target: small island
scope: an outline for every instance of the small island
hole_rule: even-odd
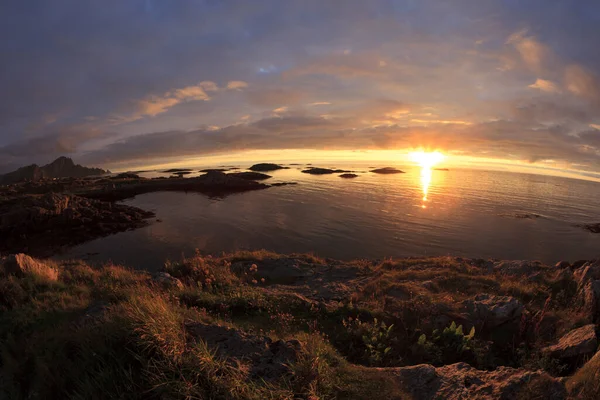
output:
[[[338,169],[321,168],[315,167],[310,167],[306,169],[301,171],[303,173],[315,175],[322,175],[338,173],[348,173],[353,171]]]
[[[251,171],[260,172],[267,172],[284,169],[289,169],[289,167],[283,166],[277,164],[269,163],[260,163],[252,165],[250,168],[247,168]]]
[[[392,167],[383,167],[385,168],[374,169],[369,172],[380,174],[396,174],[405,173],[405,172],[396,168]]]

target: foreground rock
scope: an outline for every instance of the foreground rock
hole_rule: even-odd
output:
[[[485,294],[476,296],[473,300],[466,300],[462,303],[462,307],[468,319],[475,325],[484,326],[487,328],[494,328],[509,322],[514,322],[519,320],[524,309],[523,304],[516,298],[508,296],[500,296]]]
[[[573,330],[562,337],[557,344],[544,348],[543,352],[553,358],[566,359],[577,357],[582,357],[589,356],[595,353],[598,347],[598,342],[595,330],[595,325],[591,324]]]
[[[178,279],[165,272],[159,272],[154,275],[153,279],[161,286],[167,289],[172,289],[174,288],[179,289],[183,289],[184,287],[183,283]]]
[[[566,390],[562,382],[541,371],[531,371],[502,367],[492,371],[483,371],[475,369],[465,363],[458,363],[437,368],[430,365],[420,365],[391,369],[390,373],[394,375],[405,392],[409,393],[412,400],[429,400],[438,399],[451,400],[516,399],[530,399],[534,398],[559,400],[566,399]]]
[[[147,225],[147,219],[154,216],[154,213],[125,205],[115,204],[69,195],[50,193],[45,195],[32,195],[0,203],[0,235],[3,239],[0,243],[0,252],[27,252],[37,255],[45,255],[59,247],[78,244],[99,237]]]
[[[40,276],[52,281],[56,281],[58,278],[58,271],[53,267],[40,261],[36,260],[25,254],[20,253],[7,256],[0,259],[0,274],[5,274],[14,275],[18,277],[22,277],[26,275],[33,275]]]
[[[260,164],[255,164],[250,167],[249,170],[257,172],[266,172],[278,170],[283,169],[290,169],[287,167],[276,164],[270,163],[258,163]]]
[[[369,172],[380,174],[394,174],[405,173],[404,171],[397,169],[393,167],[383,167],[385,168],[374,169]]]
[[[209,349],[216,352],[218,356],[225,358],[231,363],[236,365],[240,362],[250,364],[250,377],[268,380],[280,379],[289,373],[289,364],[295,362],[301,349],[300,343],[295,340],[285,342],[281,340],[273,341],[268,337],[248,334],[240,330],[217,325],[209,325],[199,322],[186,325],[187,332],[197,340],[201,340],[205,342]]]

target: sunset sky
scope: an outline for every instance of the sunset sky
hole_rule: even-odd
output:
[[[600,171],[600,3],[596,0],[296,0],[180,0],[26,1],[9,0],[0,2],[0,172],[31,163],[43,164],[61,155],[71,156],[77,163],[120,169],[198,160],[280,158],[343,155],[350,158],[390,158],[414,148],[436,149],[462,160],[475,157],[533,163],[534,167]],[[303,153],[280,149],[305,149]]]

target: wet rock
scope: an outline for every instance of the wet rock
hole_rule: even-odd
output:
[[[533,398],[526,395],[533,393],[539,398],[558,400],[566,399],[566,390],[561,380],[553,378],[542,371],[530,371],[505,367],[500,367],[493,371],[482,371],[474,368],[465,363],[458,363],[437,368],[426,364],[400,368],[380,369],[380,371],[389,371],[398,381],[401,388],[415,400],[424,400],[443,399],[447,400],[506,399]]]
[[[245,362],[250,364],[250,374],[251,378],[270,380],[280,378],[290,373],[288,365],[296,361],[301,350],[301,344],[296,340],[284,341],[280,340],[272,341],[269,337],[249,334],[240,330],[222,326],[199,323],[186,324],[186,331],[195,339],[204,341],[210,350],[216,351],[218,356],[226,358],[230,362],[236,366],[239,362]]]
[[[571,266],[571,264],[567,261],[560,261],[555,264],[556,269],[557,268],[563,269],[567,268],[570,268]]]
[[[404,171],[397,169],[393,167],[383,167],[385,168],[374,169],[369,172],[380,174],[393,174],[404,173]]]
[[[468,320],[477,325],[484,325],[489,328],[497,327],[508,322],[515,321],[521,317],[524,307],[516,298],[508,296],[500,296],[485,294],[476,296],[473,300],[466,300],[462,302],[462,309]]]
[[[183,283],[178,279],[165,272],[159,272],[153,276],[154,282],[156,282],[166,289],[172,289],[174,288],[179,289],[183,289],[184,287]]]
[[[233,176],[239,178],[250,180],[263,180],[271,178],[272,176],[265,174],[257,172],[237,172],[235,173],[230,173],[227,175]]]
[[[278,170],[283,169],[289,169],[289,167],[282,166],[277,164],[269,163],[258,163],[260,164],[255,164],[250,167],[249,170],[259,172],[266,172]]]
[[[357,176],[359,175],[352,173],[345,173],[338,176],[341,178],[348,179],[359,177]]]
[[[598,345],[594,324],[590,324],[571,331],[562,337],[557,344],[544,348],[542,352],[554,358],[565,359],[576,357],[583,357],[591,355],[596,352]]]
[[[38,260],[36,260],[25,254],[20,253],[10,255],[1,259],[0,260],[0,264],[2,267],[0,271],[5,274],[14,275],[20,277],[27,275],[35,275],[44,277],[52,281],[56,281],[58,278],[58,272],[55,268],[44,263]]]

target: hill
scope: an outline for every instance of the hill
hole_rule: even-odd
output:
[[[74,163],[73,160],[67,157],[59,157],[53,162],[43,166],[39,166],[34,164],[20,168],[14,171],[0,176],[0,184],[11,184],[26,181],[38,181],[42,179],[65,178],[74,177],[78,178],[95,175],[101,175],[110,172],[99,168],[89,168]]]

